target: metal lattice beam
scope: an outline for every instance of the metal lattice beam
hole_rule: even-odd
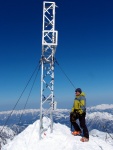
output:
[[[46,106],[46,110],[49,112],[51,121],[50,127],[51,129],[51,133],[53,130],[53,118],[52,113],[54,109],[54,59],[56,50],[58,33],[55,29],[55,6],[56,8],[55,2],[45,2],[47,1],[43,2],[43,23],[42,40],[42,48],[41,65],[41,94],[40,111],[40,122],[39,137],[41,140],[41,136],[42,134],[45,130],[43,124],[43,118],[45,115],[44,110],[44,106]],[[48,102],[49,106],[47,107],[46,103],[47,104]]]

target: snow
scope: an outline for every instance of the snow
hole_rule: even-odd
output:
[[[8,127],[6,126],[2,127],[4,126],[0,126],[0,132],[1,130],[3,135],[4,134],[11,137],[12,135],[12,138],[15,134],[15,132]]]
[[[113,109],[113,104],[100,104],[102,105],[93,106],[95,107],[90,107],[90,109],[105,110],[108,109]]]
[[[81,136],[73,136],[71,133],[70,128],[69,128],[65,125],[63,125],[59,123],[54,123],[53,126],[53,133],[50,132],[49,123],[50,125],[50,119],[48,118],[44,118],[44,128],[48,129],[42,134],[42,138],[43,139],[39,140],[39,134],[38,136],[39,130],[39,120],[30,125],[22,132],[18,135],[11,141],[9,141],[7,145],[3,146],[1,150],[38,150],[36,149],[41,150],[76,150],[107,150],[105,149],[113,150],[113,145],[112,145],[101,138],[98,138],[100,137],[90,135],[90,139],[89,142],[84,142],[84,143],[80,141]],[[92,134],[94,134],[95,130]]]
[[[105,141],[113,146],[113,133],[109,133],[100,131],[95,129],[94,128],[91,132],[90,130],[90,135],[92,135],[94,137],[98,137]]]
[[[41,111],[38,109],[25,109],[24,111],[22,110],[14,110],[13,113],[12,112],[12,110],[10,111],[4,111],[0,112],[0,115],[5,114],[3,115],[7,115],[11,114],[12,113],[13,116],[13,114],[18,115],[21,114],[19,115],[24,114],[28,114],[29,113],[33,114]]]
[[[111,120],[109,121],[113,120],[113,115],[109,113],[105,112],[92,112],[94,113],[87,114],[87,118],[88,117],[91,119],[97,118],[95,119],[99,118],[101,120]]]

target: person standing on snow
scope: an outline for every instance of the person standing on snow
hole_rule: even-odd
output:
[[[80,135],[82,133],[81,130],[82,128],[83,132],[83,136],[80,140],[83,142],[85,142],[89,141],[89,133],[87,128],[85,119],[86,113],[86,102],[85,93],[83,92],[82,91],[80,88],[77,88],[75,91],[76,96],[74,100],[74,103],[72,108],[72,112],[70,114],[70,120],[75,130],[75,131],[71,133],[76,136],[76,135]],[[76,121],[78,119],[80,124],[80,128]]]

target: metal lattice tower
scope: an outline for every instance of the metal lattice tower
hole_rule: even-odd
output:
[[[45,1],[43,3],[43,23],[42,40],[42,48],[41,65],[41,94],[40,111],[40,122],[39,137],[41,140],[41,135],[45,130],[44,131],[43,120],[44,115],[45,117],[44,107],[46,107],[46,111],[50,114],[51,125],[50,123],[51,133],[53,130],[53,118],[52,114],[54,109],[55,102],[54,101],[54,64],[55,58],[54,60],[56,50],[57,42],[58,33],[55,29],[55,6],[56,8],[55,2],[51,2]]]

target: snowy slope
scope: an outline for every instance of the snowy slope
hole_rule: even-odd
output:
[[[90,130],[90,135],[92,135],[94,137],[98,137],[105,141],[113,146],[113,133],[111,134],[112,133],[102,132],[98,130],[94,129],[91,131]]]
[[[63,125],[59,123],[54,123],[53,129],[53,133],[50,133],[49,122],[51,121],[47,118],[44,118],[44,124],[45,124],[44,128],[47,128],[47,130],[42,136],[43,140],[39,140],[38,131],[39,133],[39,120],[34,123],[35,124],[30,125],[22,132],[13,139],[13,141],[9,141],[9,143],[3,147],[2,146],[2,150],[38,150],[36,149],[41,150],[76,150],[105,150],[110,149],[108,150],[113,150],[113,146],[108,143],[101,138],[98,138],[100,137],[90,135],[90,141],[85,143],[82,143],[80,140],[81,137],[79,136],[74,137],[76,136],[71,135],[70,130],[66,125]]]
[[[12,140],[16,134],[15,132],[6,126],[5,127],[1,126],[0,127],[0,146],[1,144],[5,144],[8,142],[6,141],[10,139],[11,140]]]

